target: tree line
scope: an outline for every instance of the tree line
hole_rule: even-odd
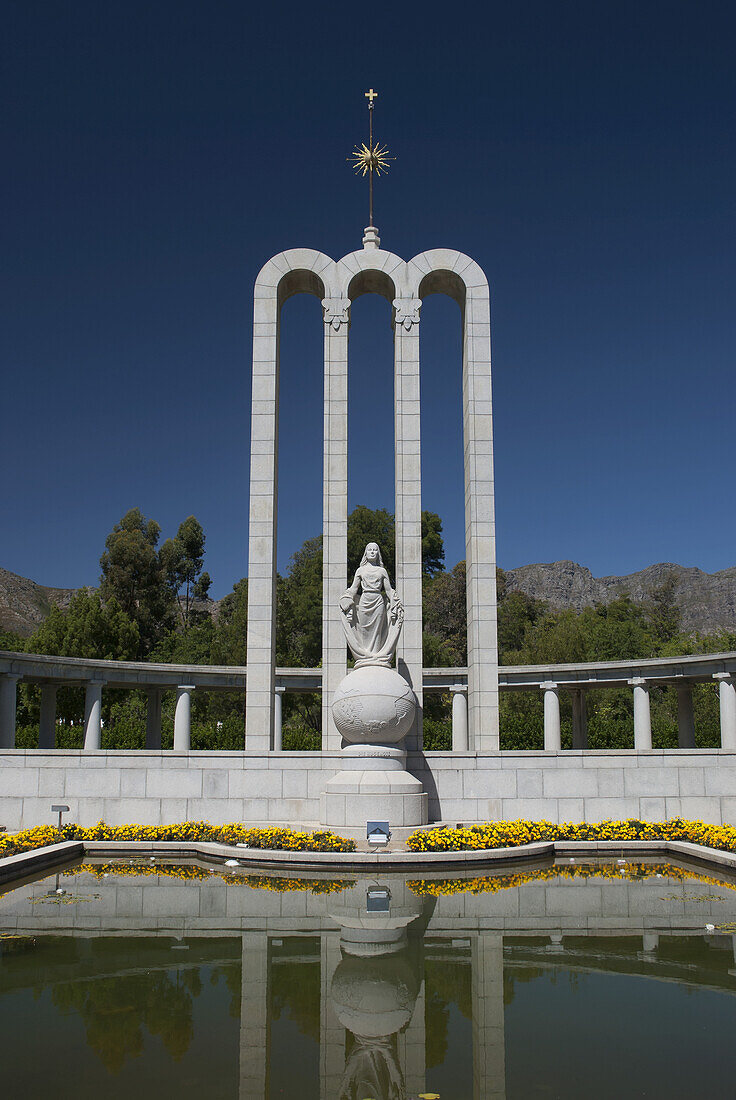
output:
[[[0,648],[74,657],[193,664],[242,665],[246,664],[247,578],[241,578],[215,608],[209,596],[211,578],[204,568],[206,538],[200,522],[192,515],[181,523],[175,536],[160,544],[161,527],[136,508],[128,511],[105,539],[98,589],[80,589],[66,610],[56,607],[29,639],[0,634]],[[646,601],[637,604],[627,595],[579,611],[550,609],[546,603],[509,588],[503,570],[497,570],[499,654],[501,664],[532,664],[631,659],[736,649],[736,635],[724,633],[706,636],[681,632],[673,575],[651,591]],[[422,512],[423,656],[425,667],[463,666],[467,663],[465,562],[445,570],[441,517],[429,511]],[[320,536],[306,540],[276,583],[276,662],[281,667],[314,667],[320,665],[322,642],[322,540]],[[243,743],[244,700],[238,693],[195,693],[192,747],[238,749]],[[633,719],[631,692],[623,689],[604,689],[588,693],[588,723],[591,748],[631,747]],[[390,576],[395,579],[395,519],[389,511],[357,506],[348,518],[348,577],[352,577],[368,541],[378,541]],[[543,744],[542,700],[536,693],[502,692],[501,699],[502,748],[541,748]],[[104,747],[143,747],[146,696],[137,690],[103,695]],[[284,747],[319,748],[321,716],[320,696],[287,694],[284,698]],[[677,744],[676,699],[673,688],[652,688],[652,720],[655,748]],[[64,721],[57,734],[60,747],[81,745],[82,688],[62,688],[58,696],[58,714]],[[711,684],[694,688],[698,745],[717,745],[719,736],[717,696]],[[425,747],[450,748],[449,698],[429,694],[425,699]],[[37,744],[39,690],[24,685],[20,693],[18,746]],[[571,702],[561,694],[563,744],[571,744]],[[173,697],[164,701],[164,746],[173,736]]]

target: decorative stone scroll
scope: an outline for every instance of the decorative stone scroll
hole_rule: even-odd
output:
[[[343,324],[349,324],[350,314],[350,299],[345,297],[329,297],[322,300],[322,304],[324,312],[324,321],[328,324],[337,332]]]
[[[412,326],[419,323],[420,318],[419,314],[422,303],[422,300],[418,298],[395,298],[392,303],[395,310],[395,324],[404,328],[407,332],[411,330]]]

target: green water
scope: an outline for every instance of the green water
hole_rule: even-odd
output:
[[[378,880],[349,875],[334,884],[314,876],[297,883],[227,872],[128,864],[71,871],[21,886],[0,896],[0,1026],[3,1096],[116,1099],[301,1097],[305,1100],[411,1100],[428,1093],[450,1100],[515,1098],[730,1097],[736,1096],[736,961],[736,890],[733,883],[673,866],[520,869],[483,880],[415,882],[406,876],[383,876]]]

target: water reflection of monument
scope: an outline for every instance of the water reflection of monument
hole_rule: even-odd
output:
[[[420,937],[427,922],[421,920],[427,904],[403,888],[399,897],[392,897],[390,887],[368,880],[361,880],[329,905],[329,915],[341,928],[340,944],[342,956],[332,978],[330,993],[334,1014],[350,1034],[345,1046],[345,1069],[336,1095],[342,1100],[361,1100],[368,1095],[392,1100],[405,1100],[407,1090],[404,1069],[414,1077],[423,1077],[423,1042],[418,1052],[420,1063],[403,1067],[398,1038],[410,1025],[417,1011],[417,1000],[422,982],[421,953],[418,942],[410,943],[406,927],[415,922],[421,926],[417,931]],[[423,1025],[423,1003],[416,1027]]]

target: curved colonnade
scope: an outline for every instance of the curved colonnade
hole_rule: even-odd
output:
[[[55,748],[56,694],[60,685],[85,687],[85,749],[96,750],[101,746],[101,691],[140,688],[148,694],[146,749],[161,749],[161,700],[164,690],[176,691],[174,749],[188,751],[191,739],[191,698],[194,691],[245,691],[250,672],[245,667],[189,666],[94,660],[6,652],[0,653],[0,749],[14,748],[17,683],[37,684],[41,691],[39,750]],[[652,749],[649,691],[652,686],[674,686],[678,700],[678,747],[693,748],[696,740],[691,687],[696,684],[718,684],[722,750],[736,753],[736,652],[619,662],[602,662],[549,666],[500,666],[498,687],[504,691],[539,691],[543,693],[545,751],[553,752],[561,750],[560,693],[569,692],[573,706],[573,749],[587,749],[586,694],[597,689],[628,686],[633,690],[634,718],[632,747],[637,750]],[[469,674],[466,668],[423,669],[423,692],[452,692],[452,750],[469,751],[467,698]],[[281,752],[281,699],[284,692],[320,692],[326,679],[323,669],[275,669],[273,700],[275,723],[273,745],[267,752]],[[246,734],[245,750],[255,748]]]

